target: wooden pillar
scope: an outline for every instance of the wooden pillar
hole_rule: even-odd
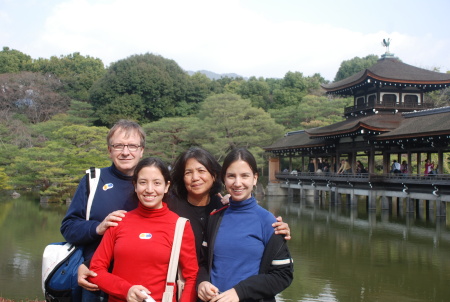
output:
[[[383,172],[384,174],[388,174],[390,170],[390,153],[383,151]]]
[[[409,213],[414,213],[415,209],[415,202],[413,202],[416,200],[409,197],[407,197],[406,200],[406,212]]]
[[[354,173],[356,170],[356,152],[349,152],[348,155],[348,160],[351,167],[352,172]]]
[[[437,199],[436,202],[436,216],[439,217],[445,217],[446,215],[446,202],[443,202],[439,199]]]
[[[280,161],[278,157],[269,157],[269,183],[277,183],[278,181],[275,175],[280,172]]]
[[[352,207],[357,205],[357,199],[355,193],[354,195],[354,190],[352,190],[350,194],[347,194],[347,200],[348,202]]]
[[[368,203],[368,209],[371,210],[376,210],[376,202],[377,196],[376,191],[372,190],[370,192],[369,190]]]
[[[368,172],[372,174],[375,173],[375,150],[372,148],[369,152],[369,156],[368,163],[369,167],[368,168]]]
[[[421,174],[422,166],[422,159],[420,151],[418,154],[417,152],[417,172],[416,170],[417,175],[420,175]]]
[[[444,173],[443,166],[444,160],[443,151],[444,150],[440,149],[438,151],[438,174],[442,174]]]
[[[408,170],[409,174],[413,174],[411,162],[411,157],[412,159],[411,153],[409,150],[407,154],[407,158]]]
[[[381,209],[384,210],[389,210],[392,204],[392,197],[390,196],[382,196],[381,201]]]
[[[336,187],[334,199],[334,201],[336,205],[341,203],[341,194],[339,192],[338,187]]]

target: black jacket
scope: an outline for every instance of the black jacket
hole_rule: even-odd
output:
[[[293,279],[293,262],[285,240],[283,236],[274,233],[270,239],[264,251],[259,270],[259,274],[250,277],[240,282],[233,287],[236,291],[240,301],[250,302],[254,301],[275,302],[275,295],[287,288],[291,283]],[[225,207],[210,215],[204,246],[202,250],[199,273],[197,279],[197,284],[206,281],[210,282],[210,270],[212,266],[212,258],[216,236],[221,222]]]

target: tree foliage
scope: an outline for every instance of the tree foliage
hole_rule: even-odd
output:
[[[363,58],[355,57],[352,59],[343,61],[341,64],[339,69],[335,77],[334,82],[339,81],[368,68],[375,64],[379,58],[377,55],[371,55],[367,56]]]
[[[198,145],[194,138],[200,122],[197,117],[191,116],[193,117],[180,117],[166,118],[144,125],[143,127],[147,135],[147,142],[145,150],[146,155],[151,156],[158,156],[168,163],[172,163],[178,155],[193,145]]]
[[[96,119],[95,115],[94,117],[94,112],[93,107],[90,103],[84,102],[83,101],[71,100],[69,109],[67,112],[68,118],[68,122],[75,124],[79,124],[89,126],[93,125],[93,123]]]
[[[6,167],[12,180],[16,187],[21,188],[26,188],[32,186],[37,186],[41,188],[41,194],[46,195],[56,195],[64,198],[72,195],[79,181],[84,174],[84,170],[92,166],[97,166],[102,167],[108,165],[109,161],[106,150],[105,139],[108,129],[104,127],[90,127],[78,125],[73,125],[60,128],[51,129],[54,139],[43,142],[40,146],[20,149],[11,165]]]
[[[3,47],[3,49],[0,53],[0,74],[5,73],[17,73],[23,71],[29,71],[31,67],[32,61],[31,57],[17,50],[11,49],[8,47]]]
[[[0,190],[9,190],[13,188],[9,183],[9,179],[8,175],[3,171],[5,170],[4,168],[0,168]]]
[[[293,131],[301,129],[307,129],[329,125],[343,120],[343,112],[345,107],[350,105],[353,101],[352,97],[344,99],[341,98],[330,100],[326,97],[322,97],[311,95],[305,96],[300,104],[290,106],[281,108],[269,110],[270,113],[277,123],[283,125],[289,131]]]
[[[278,125],[263,109],[252,107],[250,100],[242,98],[235,94],[221,94],[208,97],[203,104],[198,115],[201,122],[196,133],[196,140],[200,142],[202,146],[214,154],[217,159],[222,159],[228,152],[234,148],[241,147],[251,148],[252,147],[262,147],[269,144],[282,135],[284,130],[282,126]],[[204,129],[208,129],[207,133]]]
[[[187,99],[186,95],[188,76],[173,60],[169,60],[157,55],[147,53],[143,55],[135,55],[112,64],[105,75],[95,83],[91,90],[91,101],[97,113],[100,113],[109,104],[121,96],[128,95],[135,95],[141,97],[145,110],[141,111],[147,121],[153,121],[165,117],[176,116],[176,106],[182,101],[192,101],[192,99]],[[130,107],[118,109],[119,111],[125,110],[125,112],[118,112],[115,114],[130,114],[127,111]],[[141,113],[132,113],[135,115]]]
[[[89,91],[92,86],[105,72],[104,64],[100,59],[87,56],[83,56],[78,52],[60,57],[53,56],[49,59],[40,58],[33,62],[33,71],[45,74],[50,74],[61,80],[64,85],[64,92],[70,97],[82,101],[88,100],[89,96]]]

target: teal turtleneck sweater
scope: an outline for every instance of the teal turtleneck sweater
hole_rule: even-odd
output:
[[[265,247],[274,232],[272,225],[276,220],[275,216],[265,209],[258,205],[257,200],[253,197],[240,202],[230,200],[230,207],[225,210],[216,238],[214,248],[213,266],[211,272],[211,282],[222,292],[231,288],[241,281],[258,274],[261,260]]]

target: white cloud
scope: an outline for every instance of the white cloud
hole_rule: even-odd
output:
[[[341,62],[357,56],[363,57],[369,54],[381,55],[385,51],[380,44],[383,38],[392,38],[391,51],[407,63],[427,68],[424,64],[439,65],[432,59],[441,60],[440,64],[448,64],[450,60],[442,61],[442,55],[449,46],[448,40],[437,39],[431,35],[424,37],[415,37],[400,33],[382,31],[371,33],[361,33],[356,25],[354,29],[341,28],[325,23],[310,23],[299,20],[270,19],[269,15],[245,8],[239,0],[220,1],[200,0],[169,0],[163,1],[141,0],[120,0],[108,1],[68,0],[56,5],[45,23],[45,27],[34,46],[34,50],[45,56],[65,54],[76,52],[100,58],[107,64],[127,57],[131,55],[151,52],[176,61],[185,70],[197,70],[204,69],[220,73],[233,72],[246,76],[283,77],[287,71],[299,71],[306,75],[321,73],[326,79],[333,80]]]

